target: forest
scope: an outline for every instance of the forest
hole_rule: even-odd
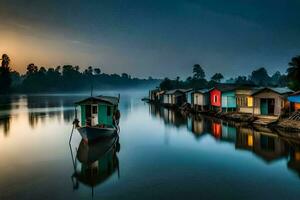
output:
[[[79,66],[65,65],[52,68],[39,67],[32,63],[27,66],[26,74],[21,74],[16,71],[13,71],[10,65],[11,61],[7,54],[3,54],[1,59],[0,76],[0,93],[48,93],[65,92],[84,91],[91,90],[92,86],[96,90],[118,89],[141,88],[150,88],[159,84],[161,80],[150,78],[146,79],[134,78],[130,75],[126,73],[118,74],[107,74],[102,72],[100,68],[89,66],[85,70],[81,70]]]
[[[12,70],[10,65],[11,61],[7,54],[3,54],[1,58],[0,77],[0,93],[10,93],[14,92],[19,93],[40,93],[45,92],[49,93],[64,92],[83,91],[90,90],[92,86],[95,90],[116,89],[141,88],[152,88],[158,85],[162,89],[166,90],[178,88],[191,88],[195,89],[210,88],[219,83],[229,83],[245,85],[276,87],[288,87],[295,91],[300,90],[300,56],[293,57],[289,63],[285,74],[282,74],[278,71],[271,75],[268,72],[263,66],[254,70],[247,76],[238,76],[225,80],[224,76],[220,73],[215,73],[212,77],[207,78],[204,68],[198,64],[192,66],[192,75],[184,80],[179,77],[172,79],[166,78],[163,80],[150,78],[146,79],[133,78],[128,73],[116,74],[107,74],[102,72],[100,68],[90,66],[83,70],[78,66],[66,65],[46,68],[44,67],[39,67],[32,63],[28,64],[26,73],[22,75],[16,71]]]
[[[240,85],[262,86],[265,87],[288,87],[293,90],[297,91],[300,90],[300,55],[292,58],[290,62],[288,63],[288,67],[285,74],[282,74],[278,71],[271,75],[269,75],[268,71],[263,67],[258,68],[252,71],[252,73],[247,76],[242,76],[242,75],[225,80],[224,81],[224,76],[220,73],[216,73],[211,77],[208,80],[204,69],[205,68],[196,63],[192,68],[193,77],[192,75],[185,80],[181,80],[179,76],[174,79],[165,78],[160,84],[159,87],[164,90],[167,90],[179,88],[190,88],[197,89],[210,88],[214,87],[217,83],[228,83]]]

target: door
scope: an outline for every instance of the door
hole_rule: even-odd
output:
[[[260,101],[260,105],[261,115],[268,115],[268,104],[267,99],[261,99]]]
[[[86,105],[85,108],[86,124],[86,126],[91,126],[91,122],[92,124],[91,119],[91,105]]]
[[[91,115],[91,124],[92,126],[96,126],[98,123],[98,106],[96,103],[95,105],[91,105],[91,112],[92,110]]]
[[[106,126],[107,122],[107,106],[105,105],[99,105],[98,108],[98,116],[99,124],[105,124]]]
[[[274,115],[275,105],[275,99],[268,99],[268,114],[270,115]]]

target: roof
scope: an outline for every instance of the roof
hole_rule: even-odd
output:
[[[236,89],[237,87],[237,85],[235,84],[219,84],[217,85],[213,88],[222,91],[220,92],[232,91]]]
[[[300,91],[298,91],[292,94],[288,97],[288,101],[296,103],[300,103]]]
[[[211,88],[209,89],[203,89],[195,90],[194,93],[199,93],[203,94],[209,92],[215,88]]]
[[[165,93],[167,91],[162,90],[162,91],[157,92],[158,95],[161,95]]]
[[[170,90],[165,93],[166,94],[175,94],[176,92],[185,93],[192,91],[192,89],[172,89],[174,90]]]
[[[297,91],[290,95],[291,96],[300,96],[300,90],[298,91]]]
[[[283,95],[292,93],[293,91],[286,87],[283,87],[279,88],[281,87],[276,88],[270,87],[265,87],[263,88],[262,88],[253,93],[252,95],[255,95],[264,91],[269,90],[267,91],[272,91],[280,95]]]
[[[214,88],[213,88],[210,90],[214,89],[221,90],[219,91],[224,92],[236,90],[252,90],[258,87],[252,84],[244,84],[228,83],[219,83],[217,84],[216,84]]]
[[[75,103],[75,104],[79,105],[80,104],[89,104],[103,102],[113,105],[118,105],[119,101],[119,97],[115,97],[107,96],[99,95],[101,96],[91,97],[90,97]]]

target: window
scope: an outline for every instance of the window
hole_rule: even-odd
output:
[[[97,105],[93,105],[92,108],[92,114],[97,114],[98,110],[97,108],[99,107]]]
[[[253,97],[248,97],[247,99],[247,103],[248,107],[253,107]]]
[[[214,95],[214,101],[216,104],[217,100],[218,100],[216,95]]]
[[[107,109],[107,116],[111,116],[111,107],[108,106]]]

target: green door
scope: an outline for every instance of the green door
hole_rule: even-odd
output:
[[[107,106],[107,123],[108,125],[112,125],[113,123],[113,107],[111,106]]]
[[[107,107],[108,106],[104,105],[99,104],[98,107],[98,120],[99,124],[108,124],[107,117]]]
[[[261,115],[268,115],[268,103],[267,99],[261,99],[260,101],[260,105]]]
[[[86,112],[85,105],[82,105],[80,106],[81,110],[81,125],[84,126],[86,125]]]

